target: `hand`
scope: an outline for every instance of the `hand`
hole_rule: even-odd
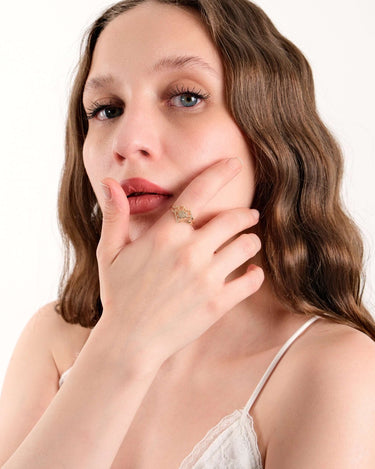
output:
[[[110,188],[111,198],[105,204],[101,237],[97,250],[101,301],[103,306],[102,321],[108,321],[121,332],[121,336],[133,353],[153,356],[160,366],[169,357],[199,337],[233,307],[258,290],[264,279],[263,271],[252,264],[244,275],[227,282],[226,277],[258,252],[261,246],[259,238],[254,234],[237,234],[257,224],[259,215],[257,211],[246,208],[226,209],[195,231],[188,223],[177,223],[171,210],[166,211],[149,229],[133,242],[129,241],[129,205],[124,191],[115,180],[107,178],[102,182]],[[184,190],[175,202],[175,206],[182,205],[190,209],[193,215],[198,215],[203,207],[239,172],[240,168],[233,169],[226,160],[221,160],[200,173]]]

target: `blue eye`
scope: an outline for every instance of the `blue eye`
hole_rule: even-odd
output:
[[[177,97],[182,105],[182,106],[187,107],[191,107],[195,106],[199,101],[200,103],[200,97],[199,99],[198,95],[187,93],[185,93],[178,96]]]
[[[169,91],[168,98],[174,107],[182,107],[189,108],[194,107],[198,104],[203,100],[207,100],[210,96],[207,94],[202,92],[201,90],[197,91],[193,89],[183,88],[176,87],[174,90]]]

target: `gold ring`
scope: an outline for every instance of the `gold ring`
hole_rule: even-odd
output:
[[[175,216],[175,221],[179,223],[184,222],[188,223],[192,225],[194,219],[192,215],[190,210],[182,206],[172,206],[171,209],[173,213]]]

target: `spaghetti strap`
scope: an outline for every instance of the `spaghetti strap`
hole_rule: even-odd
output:
[[[313,323],[321,317],[315,316],[306,322],[289,338],[281,348],[274,358],[256,387],[249,400],[244,408],[244,415],[247,415],[258,396],[266,382],[282,357],[287,350],[298,337]]]

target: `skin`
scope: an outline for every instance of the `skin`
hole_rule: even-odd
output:
[[[7,469],[30,467],[55,467],[58,459],[66,467],[176,467],[197,442],[218,420],[246,401],[278,349],[306,319],[284,310],[273,296],[267,282],[259,268],[243,273],[259,250],[259,239],[252,233],[240,238],[237,234],[255,226],[256,220],[249,207],[254,193],[253,162],[242,136],[227,111],[223,99],[223,78],[220,62],[198,18],[178,8],[149,2],[114,20],[99,39],[90,76],[111,72],[117,83],[85,96],[85,107],[95,100],[115,99],[121,112],[108,122],[92,119],[84,150],[85,165],[103,212],[102,234],[97,251],[103,314],[92,332],[66,323],[50,305],[38,312],[26,327],[12,357],[0,402],[0,465]],[[374,468],[375,409],[373,391],[375,384],[375,346],[368,336],[348,327],[320,319],[292,345],[273,373],[251,411],[265,469]],[[117,181],[134,176],[146,177],[173,192],[176,203],[188,206],[196,217],[196,231],[186,224],[177,224],[169,211],[162,210],[140,216],[129,216],[128,201]],[[145,67],[166,54],[200,54],[216,71],[216,81],[202,75],[202,70],[169,70],[157,75],[149,73]],[[190,110],[167,106],[163,95],[164,87],[180,82],[208,89],[212,99]],[[242,171],[236,170],[217,160],[236,155],[242,162]],[[74,362],[73,369],[58,392],[59,375]],[[153,360],[162,348],[168,359],[161,368]],[[109,186],[113,197],[105,201],[101,180]],[[192,408],[201,413],[199,418],[192,418]]]
[[[105,105],[112,100],[123,114],[118,118],[106,120],[104,112],[89,122],[89,129],[83,151],[84,163],[94,190],[102,206],[103,196],[100,181],[105,177],[111,177],[119,181],[128,177],[139,176],[155,182],[176,196],[201,171],[222,158],[239,157],[243,165],[243,171],[211,200],[203,213],[195,214],[195,226],[199,226],[221,210],[233,207],[250,207],[254,192],[254,163],[242,134],[227,110],[224,97],[223,69],[220,58],[198,18],[189,12],[167,6],[145,3],[112,21],[101,35],[96,46],[92,65],[87,82],[100,75],[112,74],[116,83],[99,90],[87,90],[84,95],[85,110],[93,100]],[[199,56],[213,68],[213,73],[202,67],[189,65],[180,70],[175,67],[149,72],[160,60],[175,56]],[[130,239],[134,240],[160,216],[160,212],[132,215],[130,225]],[[187,95],[167,99],[168,93],[177,87],[200,91],[211,96],[190,107],[186,107]],[[165,28],[162,22],[154,21],[155,17],[163,17],[169,26]],[[156,9],[155,16],[149,14],[151,9]]]
[[[194,213],[196,229],[201,227],[220,212],[237,207],[250,207],[254,194],[254,162],[243,135],[228,110],[225,102],[223,68],[219,55],[199,19],[194,13],[178,8],[151,2],[146,2],[113,20],[105,29],[97,42],[87,83],[101,76],[112,75],[113,82],[97,89],[86,87],[83,99],[86,112],[90,112],[94,102],[111,106],[109,115],[103,110],[89,121],[89,128],[83,151],[84,164],[100,206],[104,207],[104,196],[101,181],[108,177],[118,181],[131,177],[143,177],[170,191],[174,196],[171,203],[197,175],[217,161],[230,157],[238,157],[242,164],[242,171],[212,198],[199,213]],[[249,347],[256,350],[270,346],[266,337],[271,337],[274,329],[277,339],[286,331],[291,330],[305,319],[284,311],[272,294],[268,285],[265,281],[259,293],[239,303],[202,336],[168,361],[169,369],[190,370],[197,362],[209,366],[215,361],[249,352]],[[143,214],[129,216],[129,241],[135,241],[160,218],[166,208]],[[176,56],[197,56],[210,65],[210,70],[202,66],[166,67],[150,72],[160,60]],[[194,106],[186,107],[187,94],[169,98],[168,91],[175,88],[200,91],[211,96],[206,100],[197,100]],[[259,259],[255,258],[245,263],[227,278],[232,279],[244,273],[248,265],[254,262],[259,265]],[[163,22],[154,19],[163,17]]]

